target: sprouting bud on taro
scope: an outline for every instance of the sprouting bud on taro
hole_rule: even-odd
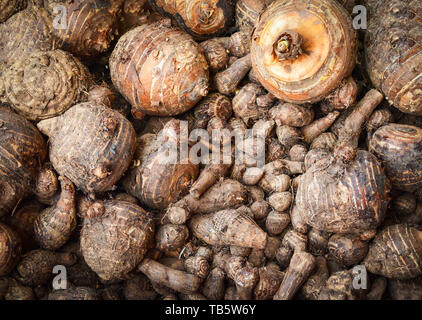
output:
[[[154,226],[151,215],[138,206],[128,202],[120,201],[105,201],[101,203],[104,207],[104,212],[91,218],[85,217],[81,233],[81,249],[86,263],[104,280],[118,279],[124,276],[135,268],[142,260],[147,250],[152,247],[154,236]]]
[[[178,29],[172,28],[168,19],[153,24],[141,26],[133,29],[120,38],[110,58],[110,72],[113,83],[118,90],[131,104],[134,111],[138,110],[148,115],[168,116],[181,114],[189,110],[208,93],[208,64],[198,44],[188,35]]]
[[[116,111],[100,105],[95,105],[89,102],[75,105],[61,116],[45,120],[38,123],[38,128],[49,137],[50,145],[50,160],[56,170],[61,176],[65,176],[71,180],[77,188],[86,193],[100,193],[110,190],[128,168],[135,150],[135,132],[132,125],[126,118]]]
[[[29,192],[39,170],[46,157],[47,152],[45,143],[43,137],[35,127],[22,117],[12,112],[5,108],[0,108],[0,147],[2,151],[0,158],[0,216],[10,213],[15,207]]]

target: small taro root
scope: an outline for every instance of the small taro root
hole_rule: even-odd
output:
[[[209,263],[206,258],[203,257],[198,255],[197,255],[187,258],[184,262],[185,270],[190,273],[195,275],[201,278],[206,278],[208,275],[210,271],[210,267]]]
[[[244,184],[249,186],[256,185],[262,177],[264,175],[264,171],[262,168],[254,167],[249,167],[251,168],[247,168],[243,174],[242,181]]]
[[[277,126],[276,130],[276,134],[278,139],[280,143],[284,148],[288,150],[294,145],[298,143],[302,140],[303,140],[303,136],[302,135],[298,129],[290,126],[284,125],[280,126]]]
[[[256,300],[269,300],[273,298],[279,287],[284,277],[284,273],[280,271],[280,269],[277,264],[273,263],[269,263],[264,267],[258,269],[259,275],[259,280],[254,290],[254,296]]]
[[[220,300],[224,297],[225,287],[225,274],[223,270],[218,267],[214,267],[210,272],[207,278],[204,282],[202,288],[202,294],[211,300]]]
[[[295,252],[290,262],[290,264],[285,274],[282,282],[275,295],[273,299],[276,300],[288,300],[292,299],[303,284],[308,278],[313,270],[315,265],[315,258],[311,254],[304,252]]]
[[[353,287],[353,281],[354,277],[351,270],[345,270],[333,273],[328,279],[325,286],[321,291],[318,300],[357,300],[361,294],[360,290],[355,290]]]
[[[204,54],[209,64],[210,69],[215,72],[222,70],[228,66],[230,57],[229,55],[230,51],[226,48],[215,38],[205,41],[200,44],[204,52]]]
[[[210,245],[233,245],[253,248],[264,249],[266,245],[267,237],[266,233],[249,217],[232,209],[225,210],[219,211],[210,214],[194,216],[189,222],[190,229],[195,236]]]
[[[282,241],[282,245],[286,247],[290,248],[296,252],[297,251],[305,251],[307,247],[307,244],[308,240],[307,235],[304,234],[293,229],[290,229],[285,233]]]
[[[35,239],[34,228],[34,221],[39,215],[42,211],[44,207],[38,202],[33,200],[28,200],[30,201],[26,201],[11,215],[6,216],[6,222],[18,235],[22,242],[23,251],[27,251],[33,249],[35,249],[38,245]]]
[[[116,111],[100,105],[95,105],[88,102],[75,105],[59,117],[44,120],[38,123],[38,128],[50,138],[50,160],[56,170],[61,176],[65,176],[71,180],[77,188],[87,193],[100,193],[110,190],[121,177],[128,167],[135,150],[135,132],[132,125],[126,118]]]
[[[249,54],[237,60],[225,70],[220,72],[216,74],[214,79],[216,86],[217,90],[222,94],[229,95],[235,92],[239,83],[244,78],[251,68],[251,58]]]
[[[61,290],[55,290],[48,295],[48,300],[98,300],[97,294],[93,288],[85,287],[74,287],[70,288]]]
[[[344,78],[350,75],[354,67],[357,54],[357,40],[351,17],[343,7],[334,0],[285,0],[275,2],[262,13],[252,37],[251,55],[253,68],[263,86],[275,96],[284,101],[300,103],[319,101],[324,98],[336,88]]]
[[[231,167],[231,164],[211,164],[213,163],[207,165],[201,172],[198,178],[192,186],[189,192],[194,198],[199,199],[202,195],[205,192],[219,180],[227,175]]]
[[[177,115],[187,111],[208,94],[208,64],[199,46],[190,36],[179,30],[171,27],[168,19],[149,25],[144,25],[131,30],[120,38],[110,58],[110,72],[113,83],[118,90],[132,105],[132,111],[134,115],[138,111],[149,115],[166,116]]]
[[[325,132],[314,138],[310,147],[310,149],[328,149],[329,151],[333,151],[335,146],[337,142],[337,138],[335,134],[331,132]]]
[[[368,243],[364,241],[360,240],[358,236],[348,235],[333,235],[329,240],[328,245],[328,249],[330,254],[333,258],[344,266],[348,267],[359,264],[360,261],[364,259],[368,252]]]
[[[140,156],[135,156],[135,160],[139,160],[140,165],[130,169],[123,181],[123,185],[126,191],[137,198],[144,204],[151,208],[159,209],[163,209],[167,208],[169,204],[177,200],[188,192],[189,188],[199,173],[199,168],[198,164],[194,164],[182,154],[180,146],[180,140],[183,134],[180,120],[174,119],[166,123],[161,135],[159,135],[140,150],[138,145],[137,153],[140,151],[145,154]],[[151,152],[146,152],[147,147],[151,149]],[[164,137],[164,141],[160,140]],[[176,160],[174,156],[178,156]]]
[[[151,6],[164,16],[171,17],[178,26],[198,40],[209,38],[223,34],[233,25],[235,6],[234,1],[230,0],[182,0],[177,2],[168,0],[148,0]]]
[[[27,56],[23,56],[19,58],[3,73],[2,78],[4,89],[3,98],[0,92],[0,98],[11,105],[15,111],[30,120],[39,120],[53,117],[61,114],[75,104],[87,100],[87,90],[92,84],[92,78],[87,68],[80,62],[70,54],[61,50],[45,51],[36,51]]]
[[[260,116],[260,112],[256,103],[257,96],[262,95],[263,93],[263,88],[257,84],[249,83],[240,89],[235,96],[232,101],[233,105],[233,111],[235,115],[243,120],[248,126],[258,119]]]
[[[272,119],[274,119],[277,126],[286,125],[294,127],[302,127],[308,125],[313,121],[314,117],[314,113],[308,104],[304,106],[288,103],[281,102],[269,110],[269,114]]]
[[[65,177],[60,177],[59,179],[61,183],[61,195],[56,205],[46,209],[39,215],[37,217],[34,222],[34,232],[36,240],[43,249],[52,250],[54,251],[62,246],[68,241],[76,227],[77,222],[76,219],[75,196],[75,190],[73,184]]]
[[[29,287],[25,286],[24,286],[14,279],[10,277],[8,288],[4,298],[6,300],[36,300],[33,289]]]
[[[286,227],[290,224],[290,218],[289,214],[285,213],[281,213],[276,211],[271,211],[266,218],[266,220],[265,224],[267,232],[271,235],[277,235],[281,234]]]
[[[365,150],[356,150],[360,131],[363,124],[383,98],[381,94],[375,90],[370,90],[348,117],[342,130],[337,144],[333,154],[323,149],[314,149],[317,155],[322,153],[322,157],[314,162],[301,177],[297,191],[295,209],[303,222],[319,230],[338,233],[359,233],[377,228],[384,219],[387,207],[389,186],[381,165],[375,157]]]
[[[295,161],[304,161],[306,155],[308,151],[305,145],[297,144],[291,147],[289,151],[289,156],[290,160]]]
[[[327,249],[328,245],[329,237],[329,233],[312,228],[307,234],[308,238],[308,250],[314,255],[324,255]]]
[[[202,128],[205,129],[210,119],[215,118],[215,117],[220,119],[227,120],[231,117],[232,113],[232,104],[231,99],[219,93],[212,93],[205,98],[193,109],[196,122],[195,126],[198,128]]]
[[[36,176],[37,172],[41,167],[47,153],[45,142],[42,136],[35,127],[22,117],[12,112],[5,108],[0,107],[0,147],[2,151],[0,155],[0,216],[10,213],[15,207],[27,194],[31,188],[32,183]]]
[[[420,92],[422,84],[421,74],[422,70],[422,59],[420,42],[422,38],[422,26],[420,22],[421,2],[416,0],[396,1],[368,0],[366,4],[370,18],[365,41],[366,61],[368,66],[368,72],[374,86],[383,91],[388,101],[403,112],[422,116],[422,96]]]
[[[405,224],[397,224],[385,228],[381,230],[370,244],[369,252],[363,263],[369,272],[389,278],[396,279],[410,279],[422,275],[422,232]]]
[[[156,246],[159,250],[164,251],[173,251],[179,249],[184,245],[186,241],[189,236],[189,232],[188,228],[184,225],[177,225],[167,224],[160,227],[157,231],[155,237],[156,242]]]
[[[33,189],[33,193],[40,202],[45,203],[49,203],[57,193],[59,189],[59,182],[56,174],[53,169],[51,164],[47,163],[39,172],[35,180],[35,184]]]
[[[151,248],[154,235],[154,226],[151,215],[138,206],[128,202],[118,201],[105,201],[101,203],[97,202],[88,210],[93,212],[84,219],[81,235],[81,249],[86,263],[104,280],[118,279],[124,276],[135,268],[142,260],[147,250]],[[94,210],[96,205],[99,210]]]
[[[240,30],[249,34],[252,34],[253,31],[261,13],[265,10],[266,4],[264,0],[238,0],[236,4],[236,24]]]
[[[321,108],[324,112],[331,112],[334,110],[342,110],[346,109],[355,104],[357,98],[358,92],[358,88],[356,83],[353,77],[348,77],[342,81],[339,87],[332,92],[326,97],[322,103]]]
[[[366,124],[367,131],[372,134],[373,133],[379,128],[390,123],[394,120],[393,114],[389,110],[385,108],[380,108],[382,109],[375,110],[372,114],[368,120]]]
[[[21,245],[21,241],[16,233],[8,226],[0,222],[0,276],[7,275],[16,265],[20,258],[22,248]]]
[[[21,10],[22,9],[26,6],[26,1],[24,0],[2,0],[0,3],[0,23],[4,22],[11,16],[16,12]]]
[[[271,211],[271,207],[269,205],[267,201],[263,200],[258,200],[254,202],[253,202],[251,206],[250,207],[251,213],[253,214],[253,218],[256,220],[260,220],[266,218]]]
[[[315,258],[315,267],[313,272],[304,284],[298,293],[300,297],[306,300],[318,300],[320,293],[324,287],[326,282],[330,276],[325,257],[320,256]]]
[[[61,9],[66,12],[62,22],[65,28],[58,27],[54,27],[54,20],[52,30],[56,39],[55,46],[70,52],[84,59],[92,59],[105,52],[109,49],[114,38],[117,33],[117,23],[123,1],[119,0],[79,0],[70,2],[63,0],[43,0],[45,7],[53,18],[57,16],[57,6],[61,6]]]
[[[301,128],[301,132],[303,136],[305,141],[309,144],[320,135],[322,134],[333,124],[340,114],[338,111],[334,111],[321,118],[320,118],[305,126]]]
[[[275,193],[269,196],[268,201],[268,202],[276,211],[281,212],[285,211],[290,208],[292,201],[293,196],[292,196],[291,192],[281,192],[279,193]]]
[[[399,124],[388,124],[378,129],[373,135],[369,145],[369,151],[382,161],[386,169],[387,176],[391,181],[394,187],[403,190],[412,192],[422,187],[422,156],[420,151],[422,147],[422,129],[414,126]]]
[[[33,287],[40,285],[46,284],[48,280],[54,276],[53,272],[53,268],[57,265],[71,266],[77,261],[77,257],[74,254],[65,252],[65,253],[54,252],[46,250],[34,250],[25,254],[17,266],[16,269],[18,273],[17,279],[24,284]]]
[[[151,281],[167,287],[179,292],[184,293],[193,293],[197,291],[201,285],[202,279],[194,275],[168,267],[153,260],[146,258],[137,268],[137,270],[145,274]]]

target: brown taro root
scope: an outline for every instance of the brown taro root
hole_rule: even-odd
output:
[[[238,208],[246,202],[248,198],[248,190],[242,183],[229,179],[225,179],[211,186],[198,200],[190,194],[189,194],[168,208],[167,217],[173,223],[183,224],[192,214],[206,214],[230,208]]]
[[[20,258],[22,246],[21,245],[21,241],[17,234],[8,226],[0,222],[0,276],[6,275],[15,267],[17,263]]]
[[[192,274],[188,273],[168,267],[153,260],[146,258],[137,268],[137,270],[145,274],[149,278],[151,282],[163,285],[176,291],[183,293],[193,293],[197,291],[201,285],[202,279]]]
[[[62,246],[68,241],[76,227],[75,190],[73,184],[65,177],[60,177],[59,179],[61,183],[61,195],[56,205],[46,209],[39,215],[37,217],[34,222],[34,229],[35,237],[41,248],[55,251]]]
[[[166,123],[162,132],[157,136],[148,138],[149,142],[144,143],[143,149],[138,148],[136,152],[135,161],[139,161],[139,165],[129,170],[123,181],[123,185],[126,191],[137,198],[148,207],[158,209],[163,209],[167,208],[169,204],[177,200],[185,194],[198,175],[199,171],[199,165],[192,163],[185,153],[181,149],[180,142],[185,133],[181,125],[181,120],[174,119]]]
[[[44,207],[40,203],[36,201],[31,199],[31,200],[26,201],[11,215],[6,216],[6,222],[18,235],[22,242],[22,246],[24,251],[35,249],[38,245],[35,239],[34,228],[34,221],[39,215],[42,211]]]
[[[213,300],[220,300],[224,297],[225,289],[225,274],[223,270],[218,267],[214,267],[210,272],[207,278],[204,282],[202,288],[202,292],[208,299]]]
[[[313,121],[314,117],[314,113],[312,109],[309,105],[304,105],[304,106],[288,103],[281,102],[269,110],[269,115],[275,122],[277,126],[287,125],[294,127],[302,127],[308,125]]]
[[[33,6],[30,6],[26,9],[17,13],[11,17],[4,23],[0,25],[0,71],[13,62],[17,58],[26,56],[34,51],[40,50],[44,51],[54,49],[54,38],[52,34],[52,25],[51,18],[47,10]]]
[[[422,97],[421,93],[422,85],[422,50],[420,44],[422,40],[422,25],[420,21],[420,15],[422,8],[421,2],[417,0],[391,1],[374,0],[367,0],[366,4],[369,10],[370,18],[365,41],[366,59],[368,67],[368,72],[374,86],[385,94],[388,101],[403,112],[422,116]]]
[[[244,78],[251,68],[251,58],[250,54],[238,59],[232,64],[227,69],[216,74],[214,79],[217,90],[222,94],[229,95],[235,92],[239,83]]]
[[[275,96],[284,101],[300,103],[317,102],[324,98],[340,85],[342,80],[351,74],[354,67],[357,53],[357,40],[351,17],[343,7],[334,0],[284,0],[275,2],[262,13],[252,37],[251,55],[253,68],[263,86]]]
[[[358,92],[358,88],[356,82],[352,77],[348,77],[342,81],[339,87],[329,94],[324,100],[321,105],[321,108],[326,114],[335,110],[342,110],[346,109],[355,104],[357,98]]]
[[[85,287],[71,287],[71,288],[60,290],[55,290],[48,295],[48,300],[76,300],[74,301],[81,300],[98,300],[97,294],[93,288]]]
[[[54,197],[57,193],[59,189],[59,182],[56,174],[51,164],[52,163],[46,163],[43,167],[39,172],[35,180],[35,184],[33,190],[33,192],[39,202],[43,203],[49,203]]]
[[[234,21],[234,0],[182,0],[178,1],[168,0],[149,0],[150,5],[164,16],[171,17],[178,26],[190,34],[197,40],[209,38],[227,32],[230,28]]]
[[[17,279],[24,284],[33,287],[39,285],[46,284],[48,280],[54,276],[53,272],[53,268],[57,265],[71,266],[77,261],[77,257],[71,253],[62,253],[45,250],[34,250],[25,254],[17,266],[16,270],[18,271]]]
[[[288,300],[292,299],[303,284],[308,278],[313,270],[315,265],[315,258],[310,254],[305,252],[299,251],[300,252],[295,252],[291,259],[290,264],[285,274],[282,282],[280,286],[274,296],[273,300]]]
[[[221,94],[217,93],[212,93],[205,98],[195,107],[194,111],[194,115],[196,122],[195,127],[204,129],[207,128],[208,122],[213,118],[217,118],[228,121],[232,114],[232,104],[231,100],[227,97]]]
[[[313,140],[311,144],[310,149],[328,149],[329,151],[333,151],[337,142],[337,137],[334,133],[330,132],[324,132],[314,139]]]
[[[194,183],[191,188],[189,192],[194,198],[199,199],[202,195],[204,193],[211,187],[219,180],[224,177],[228,174],[232,164],[211,164],[213,163],[207,165],[201,172],[198,178]]]
[[[364,259],[368,252],[368,243],[364,241],[360,240],[358,236],[348,235],[342,235],[334,234],[329,240],[328,245],[328,249],[330,254],[336,261],[345,266],[348,267],[359,264],[360,261]]]
[[[61,50],[54,50],[52,51],[35,51],[27,56],[20,57],[4,72],[0,80],[4,81],[4,92],[0,94],[0,98],[11,105],[15,111],[30,120],[39,120],[53,117],[61,114],[76,103],[88,100],[86,92],[92,83],[92,78],[87,68],[80,62],[70,54]]]
[[[381,275],[388,278],[397,279],[410,279],[422,275],[422,232],[405,224],[398,224],[386,227],[378,233],[373,241],[371,242],[368,254],[363,263],[368,270],[372,273]]]
[[[254,290],[254,296],[256,300],[269,300],[273,298],[279,287],[284,277],[284,273],[280,271],[280,269],[278,265],[274,263],[269,263],[264,267],[258,268],[259,276],[259,280]]]
[[[156,242],[156,246],[159,250],[164,251],[173,251],[182,248],[186,241],[189,236],[189,232],[188,228],[184,225],[179,225],[167,224],[160,227],[157,231],[155,237]]]
[[[125,201],[105,201],[95,203],[90,209],[88,215],[84,220],[81,235],[81,249],[86,263],[104,280],[118,279],[124,276],[135,268],[142,260],[147,250],[152,247],[154,236],[154,226],[151,215],[138,206]]]
[[[319,295],[329,277],[329,271],[327,265],[326,259],[321,256],[315,257],[315,267],[313,272],[307,280],[303,285],[298,293],[301,298],[307,300],[318,300]]]
[[[341,271],[338,271],[332,274],[331,275],[326,282],[325,287],[321,290],[317,300],[357,300],[362,294],[361,290],[354,289],[353,283],[354,277],[352,270],[345,270]]]
[[[56,39],[55,43],[55,47],[61,48],[74,54],[84,59],[91,59],[108,50],[117,32],[117,24],[123,0],[78,0],[74,1],[58,0],[40,0],[45,8],[49,11],[53,21],[52,30]],[[67,13],[58,21],[57,17],[62,11]]]
[[[237,92],[232,101],[233,105],[233,111],[235,115],[243,120],[247,126],[251,125],[254,122],[261,116],[260,111],[256,103],[256,98],[264,93],[264,89],[259,85],[252,83],[248,83]]]
[[[194,216],[189,222],[190,229],[195,236],[210,245],[233,245],[253,248],[264,249],[267,241],[267,234],[257,225],[253,219],[233,209],[228,209],[226,210],[218,211],[210,214]]]
[[[132,113],[136,115],[137,110],[149,115],[167,116],[177,115],[185,112],[190,109],[208,93],[208,64],[199,45],[188,35],[178,29],[172,28],[168,19],[153,24],[140,26],[128,32],[120,38],[110,58],[110,72],[113,83],[118,90],[132,105]]]
[[[388,124],[378,129],[373,135],[369,145],[369,151],[382,161],[386,169],[387,177],[391,180],[393,187],[403,190],[412,192],[422,187],[422,156],[421,152],[422,146],[422,129],[414,126],[399,124]]]
[[[61,176],[65,176],[71,180],[77,188],[86,193],[101,193],[111,189],[115,183],[119,180],[130,164],[135,148],[135,132],[132,125],[126,118],[116,111],[100,105],[95,105],[89,102],[75,105],[61,116],[44,120],[38,123],[38,128],[49,137],[50,147],[50,160],[56,170]]]
[[[238,0],[236,4],[236,24],[240,30],[249,34],[252,34],[253,31],[261,13],[265,10],[266,5],[265,0]]]
[[[184,262],[185,269],[186,271],[199,277],[205,279],[208,275],[210,271],[210,265],[207,259],[204,257],[197,254],[197,255],[187,258]]]
[[[5,108],[0,107],[0,147],[1,151],[0,156],[0,216],[10,213],[15,207],[30,191],[32,183],[46,156],[47,152],[45,143],[43,137],[34,126],[22,117],[12,112]]]
[[[340,134],[339,140],[332,155],[328,150],[314,149],[310,153],[314,151],[316,158],[299,180],[295,208],[303,222],[319,230],[338,233],[359,233],[376,229],[384,219],[387,207],[389,184],[380,164],[375,157],[365,150],[357,150],[357,144],[362,125],[376,107],[382,101],[383,97],[377,90],[371,90],[363,98],[348,117]]]
[[[3,0],[1,1],[0,2],[0,23],[4,22],[11,16],[16,12],[21,10],[27,5],[26,0]]]
[[[386,108],[381,108],[376,110],[375,110],[368,120],[366,124],[366,128],[369,134],[373,133],[379,128],[392,122],[393,122],[394,118],[392,113],[391,112],[391,111]]]
[[[315,139],[325,132],[329,127],[333,124],[340,114],[338,111],[334,111],[321,118],[317,119],[311,123],[301,128],[301,132],[305,141],[309,144]]]

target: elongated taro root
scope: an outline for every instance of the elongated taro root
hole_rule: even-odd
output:
[[[181,120],[174,119],[166,123],[166,124],[161,134],[155,137],[151,137],[150,143],[147,142],[143,147],[143,151],[138,148],[137,153],[144,152],[140,155],[137,155],[135,160],[139,160],[140,165],[130,170],[124,179],[123,184],[127,192],[137,198],[150,208],[163,209],[167,208],[169,204],[177,200],[185,194],[199,173],[199,165],[191,162],[189,158],[181,151],[180,142],[185,133],[181,125]]]
[[[138,206],[128,202],[120,201],[95,202],[90,208],[90,212],[84,220],[81,235],[81,249],[86,263],[104,280],[118,279],[124,276],[131,271],[142,261],[147,250],[152,247],[154,236],[154,226],[151,215]]]
[[[149,0],[150,5],[164,16],[171,17],[177,25],[197,39],[203,39],[212,37],[227,32],[233,23],[234,21],[234,1],[230,0],[183,0],[179,1],[167,0]]]
[[[363,263],[368,270],[372,273],[395,279],[410,279],[422,275],[422,232],[405,224],[399,224],[386,227],[380,231],[370,245],[368,254]]]
[[[34,6],[30,6],[26,9],[17,13],[11,17],[4,23],[0,25],[0,71],[10,64],[17,58],[26,56],[32,52],[38,50],[46,51],[54,48],[54,37],[52,33],[52,25],[49,13],[45,9]]]
[[[220,72],[216,74],[214,79],[217,90],[222,94],[229,95],[235,92],[238,85],[241,81],[244,78],[251,68],[251,58],[250,54],[249,54],[237,60],[225,70]]]
[[[357,150],[357,144],[362,125],[376,107],[382,101],[383,97],[377,90],[371,90],[364,97],[349,116],[346,121],[333,154],[327,150],[315,149],[316,155],[320,154],[310,166],[300,179],[296,199],[296,209],[303,222],[319,230],[338,233],[359,233],[377,228],[384,219],[388,201],[389,186],[385,175],[380,164],[375,157],[365,150]]]
[[[238,0],[236,4],[236,24],[240,30],[249,34],[252,34],[253,31],[261,13],[265,10],[266,5],[265,0]]]
[[[0,222],[0,276],[7,275],[16,265],[20,257],[22,247],[21,245],[21,241],[17,234],[8,226]]]
[[[322,134],[333,124],[340,114],[338,111],[334,111],[321,118],[316,120],[309,124],[301,128],[301,131],[305,142],[310,143]]]
[[[45,51],[35,51],[29,55],[18,58],[3,74],[0,78],[0,81],[4,81],[3,88],[4,92],[0,94],[0,98],[11,105],[15,111],[30,120],[39,120],[53,117],[61,114],[75,104],[87,100],[87,90],[92,84],[92,78],[87,68],[80,62],[70,54],[60,50]]]
[[[151,282],[160,284],[179,292],[184,293],[193,293],[197,291],[201,285],[202,279],[196,276],[179,270],[173,269],[153,260],[146,258],[137,268],[137,270],[145,274],[149,278]]]
[[[36,128],[30,123],[22,117],[12,112],[5,108],[0,107],[0,147],[1,151],[0,156],[0,216],[4,215],[12,211],[17,204],[27,195],[36,176],[37,172],[41,167],[47,152],[45,143],[43,138]]]
[[[179,30],[171,27],[168,19],[153,24],[140,26],[128,32],[120,38],[110,58],[110,70],[111,78],[115,86],[119,91],[132,105],[132,113],[139,111],[149,115],[167,116],[181,114],[192,108],[198,101],[208,93],[208,64],[199,46],[190,36]]]
[[[422,129],[415,126],[400,124],[388,124],[378,129],[373,135],[369,145],[369,151],[379,158],[385,165],[387,177],[391,180],[393,186],[399,189],[412,192],[422,187],[422,156],[421,152],[422,144]]]
[[[101,105],[95,105],[89,102],[75,105],[61,116],[44,120],[38,123],[38,128],[49,137],[50,145],[50,160],[56,170],[61,176],[65,176],[71,180],[77,188],[87,193],[100,193],[109,190],[121,177],[128,167],[135,150],[135,132],[131,123],[118,112]]]
[[[342,79],[349,76],[354,67],[357,53],[357,40],[350,16],[343,7],[334,0],[284,0],[275,2],[267,8],[261,16],[253,34],[251,47],[252,65],[262,85],[275,96],[284,101],[300,103],[311,102],[316,102],[324,98],[341,84]]]
[[[61,183],[61,195],[56,205],[45,210],[38,216],[34,222],[34,231],[36,239],[42,248],[50,250],[56,250],[65,244],[69,239],[76,226],[75,191],[73,184],[65,177],[60,177],[59,179]]]
[[[198,215],[193,217],[189,222],[190,229],[195,236],[210,245],[233,245],[261,249],[265,248],[267,240],[267,235],[251,218],[233,209],[228,209],[205,215]]]
[[[422,26],[420,22],[421,2],[416,0],[395,1],[367,0],[366,5],[368,6],[370,18],[365,41],[366,59],[368,67],[368,72],[374,86],[385,94],[388,101],[403,112],[413,114],[422,115],[422,97],[420,93],[422,86],[422,57],[420,44],[422,40]]]
[[[71,253],[67,253],[54,252],[46,250],[33,250],[24,255],[22,259],[17,266],[16,269],[18,273],[17,279],[24,284],[33,287],[45,284],[48,280],[54,276],[53,272],[53,268],[57,265],[71,266],[77,261],[77,257]]]

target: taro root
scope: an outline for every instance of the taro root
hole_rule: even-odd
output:
[[[235,92],[238,85],[241,81],[244,78],[251,68],[251,58],[250,54],[238,59],[226,69],[216,74],[214,79],[217,90],[222,94],[229,95]]]
[[[33,287],[40,285],[46,284],[48,280],[54,276],[53,272],[53,268],[57,265],[71,266],[77,261],[77,257],[71,253],[62,253],[45,250],[34,250],[25,254],[19,263],[16,268],[18,274],[17,279],[24,284]]]
[[[360,261],[364,259],[367,254],[368,250],[368,243],[359,239],[359,237],[355,236],[346,235],[342,235],[334,234],[329,240],[328,245],[328,249],[331,255],[335,260],[343,265],[348,267],[359,264]]]
[[[294,127],[303,127],[309,125],[313,121],[314,117],[314,113],[310,106],[308,105],[303,106],[290,103],[281,102],[269,110],[269,115],[275,122],[277,126],[287,125]]]
[[[412,192],[422,187],[422,129],[414,126],[399,124],[388,124],[375,131],[369,144],[369,151],[382,161],[386,169],[387,176],[391,181],[393,186],[398,189]]]
[[[260,111],[256,103],[257,96],[264,94],[264,89],[260,86],[256,84],[250,83],[240,89],[235,96],[232,101],[233,105],[233,111],[236,116],[240,118],[244,121],[246,125],[250,125],[260,117]]]
[[[171,27],[168,19],[153,24],[140,26],[128,32],[120,38],[110,58],[110,72],[113,83],[118,90],[132,105],[132,112],[135,116],[138,111],[149,115],[168,116],[181,114],[190,109],[208,93],[208,64],[199,46],[190,36],[179,30]]]
[[[269,263],[264,267],[258,268],[259,276],[259,280],[254,290],[254,296],[256,300],[269,300],[273,298],[279,287],[282,280],[283,280],[284,274],[280,270],[279,266],[274,263]]]
[[[86,92],[92,83],[92,78],[87,68],[80,62],[70,54],[60,50],[45,51],[36,51],[27,56],[19,57],[3,74],[1,80],[4,81],[3,88],[4,92],[0,94],[0,98],[11,105],[15,111],[30,120],[39,120],[53,117],[61,114],[75,104],[87,100],[87,96]]]
[[[202,292],[208,299],[213,300],[219,300],[223,298],[224,297],[225,285],[224,280],[225,282],[225,275],[224,271],[220,268],[218,267],[214,267],[210,272],[207,278],[203,283]]]
[[[35,297],[33,289],[29,287],[25,286],[24,286],[14,279],[10,278],[8,282],[8,288],[4,298],[6,300],[35,300]]]
[[[68,241],[76,227],[75,189],[70,180],[65,177],[60,177],[59,179],[61,183],[61,194],[57,204],[44,210],[34,221],[34,231],[36,240],[42,248],[50,250],[55,250],[61,247]]]
[[[319,230],[337,233],[359,233],[376,229],[384,219],[387,207],[389,186],[381,165],[375,157],[365,150],[357,150],[357,144],[362,125],[383,98],[381,94],[375,90],[371,90],[363,98],[348,117],[340,134],[339,140],[333,153],[322,149],[314,149],[315,159],[300,179],[296,199],[296,209],[303,222]]]
[[[34,195],[36,196],[37,200],[43,203],[49,204],[53,199],[57,193],[59,189],[59,182],[56,174],[51,164],[52,163],[46,163],[43,167],[39,172],[35,180],[35,184],[33,190]]]
[[[38,123],[38,128],[49,137],[50,147],[50,160],[56,170],[61,176],[65,176],[71,180],[77,188],[86,193],[101,193],[111,189],[115,183],[119,180],[130,164],[135,148],[135,132],[132,125],[126,118],[116,111],[100,105],[96,105],[88,102],[75,105],[61,116],[44,120]]]
[[[191,162],[189,158],[187,160],[181,151],[180,142],[184,134],[180,120],[173,119],[166,124],[163,131],[157,136],[151,137],[150,142],[145,143],[142,150],[138,148],[136,158],[141,164],[130,169],[123,182],[126,191],[137,198],[144,204],[151,208],[159,209],[163,209],[167,208],[169,204],[177,200],[188,192],[190,186],[196,178],[199,172],[199,165]]]
[[[32,52],[39,50],[44,51],[50,50],[54,48],[54,38],[52,34],[52,25],[51,18],[47,10],[34,6],[30,6],[26,9],[17,13],[11,17],[4,23],[0,25],[0,71],[9,64],[11,64],[16,58],[26,56]]]
[[[47,153],[45,142],[42,136],[35,127],[22,117],[12,112],[5,108],[0,107],[0,147],[1,151],[0,156],[0,216],[10,213],[15,207],[29,192],[38,170],[40,169]]]
[[[420,22],[421,2],[417,0],[394,1],[372,0],[367,0],[366,4],[369,10],[370,18],[365,41],[366,60],[370,77],[374,86],[385,94],[387,100],[401,111],[406,113],[422,115],[422,96],[420,92],[422,87],[422,57],[420,44],[422,40],[422,26]]]
[[[334,0],[284,0],[275,2],[262,13],[252,37],[251,55],[253,68],[263,86],[275,96],[284,101],[300,103],[315,102],[320,101],[340,85],[342,80],[351,74],[355,64],[357,52],[357,41],[351,18],[345,9]]]
[[[124,276],[135,268],[142,260],[147,250],[152,247],[154,236],[154,226],[151,215],[138,206],[128,202],[120,201],[106,201],[94,203],[90,208],[88,215],[84,220],[81,235],[81,249],[86,263],[104,280],[118,279]]]
[[[179,1],[167,0],[149,0],[150,5],[164,16],[171,17],[178,26],[197,39],[204,39],[223,34],[229,30],[234,21],[234,0],[183,0]]]
[[[386,227],[379,232],[371,243],[368,254],[363,263],[368,270],[372,273],[381,275],[388,278],[397,279],[410,279],[422,275],[422,232],[405,224],[399,224]]]
[[[21,241],[17,234],[8,226],[0,222],[0,276],[7,275],[15,266],[20,258],[21,250]]]
[[[2,0],[0,3],[0,23],[4,22],[11,16],[16,12],[21,10],[22,9],[26,6],[26,0]]]
[[[49,12],[53,20],[53,26],[52,31],[56,39],[55,43],[55,47],[68,51],[84,59],[91,59],[108,50],[117,32],[117,26],[118,18],[123,2],[122,0],[78,0],[69,2],[65,0],[41,0],[44,6]],[[56,22],[53,18],[57,16],[61,11],[65,11],[66,13],[60,22],[63,26],[54,26]]]
[[[232,104],[231,100],[227,97],[221,94],[217,93],[212,93],[205,98],[195,107],[194,111],[194,115],[196,122],[195,127],[205,129],[212,118],[216,117],[223,120],[227,120],[231,117],[232,113]]]
[[[238,0],[236,4],[236,24],[240,30],[249,34],[252,34],[253,31],[261,13],[265,10],[266,5],[265,0]]]
[[[190,229],[195,236],[210,245],[233,245],[253,248],[264,249],[267,241],[267,235],[251,218],[233,209],[228,209],[226,210],[218,211],[210,214],[194,216],[189,222]]]

